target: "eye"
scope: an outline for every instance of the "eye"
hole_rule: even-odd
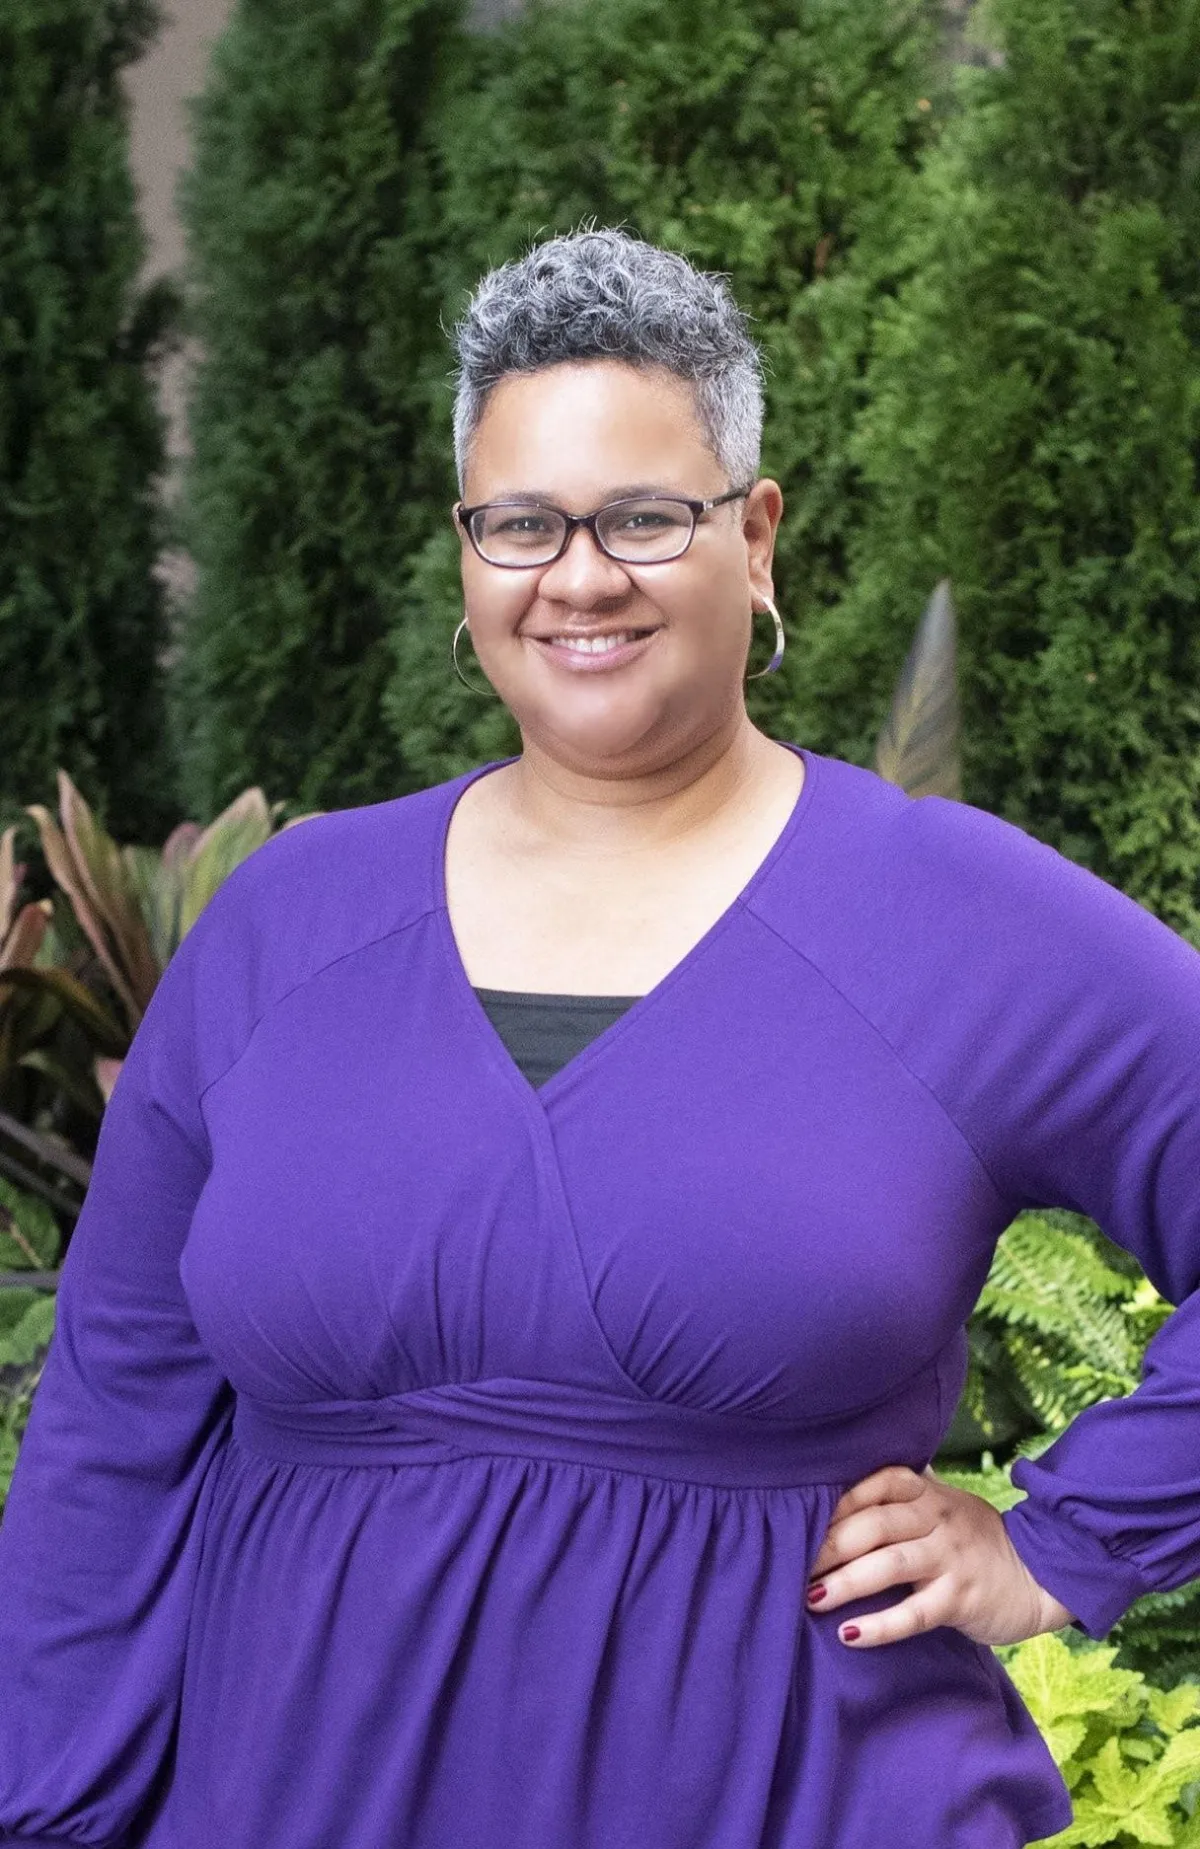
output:
[[[679,525],[678,511],[643,506],[623,513],[613,522],[614,530],[634,535],[657,532]]]
[[[488,520],[486,530],[490,535],[503,535],[509,537],[542,537],[549,529],[549,522],[544,514],[536,510],[514,511],[505,515],[493,515]]]

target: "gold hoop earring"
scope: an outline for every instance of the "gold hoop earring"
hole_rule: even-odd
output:
[[[470,682],[463,673],[458,660],[457,651],[459,639],[464,628],[468,627],[468,619],[464,616],[455,632],[452,644],[452,658],[455,670],[460,680],[472,693],[488,695],[495,693],[490,683],[485,688],[481,688]]]
[[[747,680],[771,674],[777,671],[783,658],[786,638],[779,612],[771,599],[764,596],[765,606],[773,618],[775,630],[775,651],[769,664],[764,668],[746,676]]]

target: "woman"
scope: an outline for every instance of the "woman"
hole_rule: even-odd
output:
[[[484,279],[459,330],[458,444],[465,621],[485,677],[519,722],[523,751],[415,795],[315,818],[269,842],[229,877],[162,979],[111,1100],[0,1542],[0,1840],[165,1849],[998,1849],[1051,1835],[1072,1817],[1066,1786],[990,1646],[1069,1623],[1099,1639],[1138,1596],[1200,1575],[1200,1099],[1200,955],[1136,904],[1014,827],[964,804],[910,797],[867,771],[760,733],[742,701],[754,611],[770,611],[779,486],[757,477],[762,388],[756,351],[723,284],[617,231],[556,238]],[[1180,1307],[1153,1343],[1139,1392],[1086,1411],[1046,1455],[1013,1470],[1028,1499],[1002,1516],[929,1472],[964,1382],[966,1324],[1005,1224],[1035,1202],[1091,1213]]]

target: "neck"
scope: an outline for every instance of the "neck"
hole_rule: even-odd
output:
[[[505,796],[513,824],[529,837],[568,853],[621,855],[654,850],[707,827],[741,807],[777,763],[782,748],[756,729],[743,712],[740,723],[703,741],[688,752],[650,770],[623,775],[591,774],[555,759],[527,743],[520,759],[508,769]]]

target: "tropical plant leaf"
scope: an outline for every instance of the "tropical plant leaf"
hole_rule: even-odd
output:
[[[137,1026],[161,975],[155,961],[126,861],[112,837],[98,824],[90,808],[64,769],[57,772],[62,827],[76,868],[78,884],[86,895],[90,912],[110,948],[109,972],[119,975],[118,993],[132,999],[131,1024]]]
[[[972,1409],[986,1408],[994,1394],[1010,1384],[1045,1428],[1058,1432],[1082,1409],[1098,1400],[1126,1395],[1139,1385],[1145,1331],[1158,1315],[1143,1289],[1145,1282],[1113,1267],[1093,1240],[1033,1211],[1017,1218],[1000,1238],[970,1326],[971,1364],[968,1379]],[[1137,1312],[1131,1316],[1128,1306],[1136,1300]]]
[[[80,1023],[91,1039],[112,1056],[122,1055],[128,1050],[130,1035],[83,983],[65,969],[40,966],[32,969],[19,967],[0,970],[0,993],[7,987],[17,987],[52,996]]]
[[[212,896],[232,870],[268,839],[272,832],[272,813],[262,789],[255,787],[244,791],[202,831],[194,842],[184,868],[179,923],[180,938],[186,934]]]
[[[956,1468],[953,1464],[947,1465],[935,1463],[934,1469],[937,1480],[980,1496],[1001,1512],[1024,1500],[1024,1493],[1012,1483],[1008,1469],[997,1466],[990,1452],[984,1452],[981,1467],[974,1469]]]
[[[127,845],[121,850],[127,874],[146,928],[156,969],[164,969],[178,941],[183,878],[178,856],[188,837],[182,832],[194,825],[183,824],[168,838],[177,844],[171,855],[138,845]]]
[[[33,965],[44,943],[52,915],[52,902],[48,899],[30,902],[21,908],[0,945],[0,968]]]
[[[16,824],[11,824],[0,833],[0,946],[4,944],[15,915],[20,883],[16,873],[15,846]]]
[[[1041,1311],[1052,1315],[1056,1296],[1066,1282],[1069,1288],[1103,1299],[1122,1300],[1132,1295],[1132,1282],[1113,1271],[1089,1241],[1080,1234],[1063,1230],[1036,1212],[1028,1212],[1015,1219],[1001,1236],[984,1290],[999,1305],[1007,1289],[1013,1313],[1024,1310],[1035,1319]],[[1061,1325],[1061,1304],[1056,1322]]]
[[[88,1117],[98,1122],[102,1117],[105,1095],[94,1070],[99,1058],[93,1057],[91,1074],[85,1069],[73,1068],[44,1048],[36,1047],[20,1055],[15,1063],[18,1068],[37,1072],[51,1081],[57,1089]]]
[[[1105,1845],[1125,1832],[1133,1834],[1138,1845],[1163,1845],[1168,1849],[1174,1840],[1174,1830],[1167,1807],[1169,1799],[1154,1771],[1142,1765],[1130,1766],[1123,1757],[1120,1744],[1115,1735],[1108,1738],[1089,1764],[1095,1790],[1077,1799],[1075,1828],[1089,1831],[1082,1841]]]
[[[957,676],[956,617],[948,579],[942,579],[932,593],[894,691],[890,711],[875,745],[874,766],[878,774],[916,797],[931,794],[961,800],[960,706]]]
[[[140,1011],[134,994],[114,958],[99,919],[92,907],[87,888],[82,880],[66,837],[44,805],[27,805],[27,811],[37,824],[47,865],[56,882],[67,897],[73,913],[125,1009],[132,1030],[140,1021]]]
[[[57,1136],[33,1129],[0,1109],[0,1133],[31,1151],[41,1161],[86,1187],[91,1178],[91,1164]]]
[[[1120,1308],[1129,1325],[1131,1339],[1141,1353],[1148,1343],[1173,1313],[1174,1306],[1160,1294],[1149,1278],[1143,1277],[1137,1280],[1132,1295]]]
[[[1200,1687],[1191,1682],[1182,1682],[1167,1691],[1147,1686],[1147,1700],[1150,1717],[1166,1734],[1174,1733],[1188,1721],[1200,1715]]]

